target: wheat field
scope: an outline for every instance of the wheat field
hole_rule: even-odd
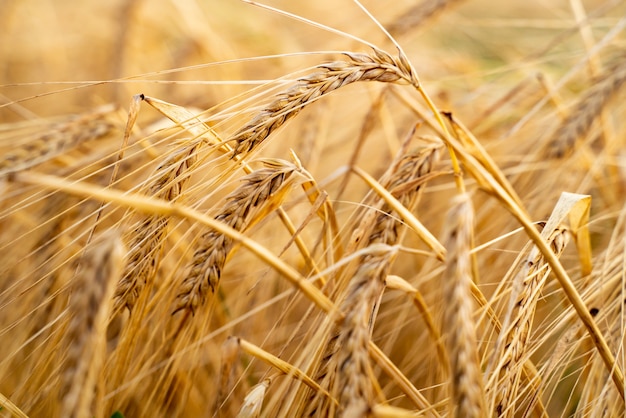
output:
[[[0,236],[0,417],[490,417],[617,417],[625,415],[626,191],[626,4],[618,0],[510,0],[362,0],[308,1],[191,0],[46,2],[6,0],[0,3]]]

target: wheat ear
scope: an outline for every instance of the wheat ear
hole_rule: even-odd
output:
[[[299,170],[299,166],[283,161],[274,160],[266,163],[267,167],[252,172],[241,180],[243,184],[226,198],[226,203],[215,219],[241,232],[248,228],[266,212],[277,207],[284,196],[287,189],[294,179],[293,174]],[[233,249],[234,242],[231,238],[211,229],[201,237],[198,249],[195,251],[189,272],[180,285],[174,312],[187,310],[193,313],[206,302],[208,296],[214,294],[219,284],[221,273],[229,253]]]
[[[143,290],[154,277],[165,240],[170,217],[158,215],[146,216],[131,234],[129,249],[128,260],[124,273],[117,287],[115,297],[115,312],[124,307],[132,311]],[[152,179],[145,188],[145,192],[150,196],[155,196],[170,201],[176,201],[183,191],[189,180],[189,171],[196,162],[198,149],[207,141],[202,138],[198,138],[182,146],[174,152],[156,169]]]
[[[372,407],[372,391],[367,382],[371,376],[365,376],[365,382],[358,381],[360,377],[369,372],[369,348],[371,323],[373,312],[384,285],[393,252],[383,251],[362,258],[358,269],[348,284],[347,295],[340,310],[345,313],[345,319],[330,334],[317,370],[316,379],[322,387],[334,388],[334,397],[344,397],[342,403],[348,415],[353,414],[364,413]],[[416,180],[430,173],[443,145],[439,143],[431,147],[427,147],[417,153],[407,152],[407,146],[414,133],[412,132],[386,173],[382,177],[381,182],[404,203],[410,207],[414,204],[422,183]],[[384,203],[375,204],[375,200],[369,199],[368,208],[363,215],[358,217],[360,224],[352,238],[353,242],[350,246],[350,251],[354,251],[360,246],[368,246],[376,244],[395,244],[398,239],[398,221],[390,207]],[[334,406],[318,394],[313,394],[307,403],[306,416],[322,416],[331,413]]]
[[[138,226],[125,234],[125,241],[129,242],[129,252],[123,274],[117,285],[115,297],[114,313],[118,313],[125,308],[132,314],[119,341],[115,359],[116,366],[109,381],[112,386],[120,385],[125,378],[125,374],[130,370],[132,356],[143,333],[145,308],[155,279],[166,240],[171,216],[166,214],[150,213],[143,216]],[[198,152],[208,141],[202,137],[197,137],[182,144],[161,163],[143,187],[144,194],[152,197],[156,197],[168,202],[175,202],[179,199],[190,179],[190,174],[197,161]]]
[[[559,158],[565,156],[574,146],[577,140],[585,136],[589,131],[593,123],[612,99],[617,96],[626,81],[626,55],[623,55],[610,66],[602,77],[597,79],[595,84],[590,88],[576,104],[574,108],[556,130],[548,144],[548,148],[547,153],[549,157],[554,157]]]
[[[337,61],[317,66],[318,71],[298,80],[297,84],[285,92],[276,96],[274,100],[247,124],[233,135],[228,141],[233,143],[233,155],[251,152],[271,134],[296,115],[306,106],[322,96],[349,84],[362,81],[376,81],[390,83],[402,82],[417,85],[417,79],[409,63],[403,55],[394,57],[382,51],[375,49],[373,54],[362,54],[346,52],[347,61]]]
[[[536,307],[542,289],[550,272],[541,255],[534,247],[532,252],[524,262],[520,271],[514,281],[508,313],[503,325],[503,330],[494,350],[495,354],[500,351],[500,347],[504,347],[503,354],[499,357],[498,366],[498,381],[493,385],[489,385],[489,389],[496,391],[495,412],[498,416],[513,416],[515,401],[519,386],[525,351],[530,337],[530,333]],[[555,254],[560,255],[563,251],[567,242],[568,235],[566,229],[555,229],[548,240]]]
[[[412,6],[398,17],[391,23],[386,26],[390,34],[394,37],[401,36],[421,26],[427,21],[442,13],[446,8],[464,0],[426,0]]]
[[[369,414],[375,403],[374,388],[372,383],[373,375],[369,358],[368,349],[377,306],[384,290],[384,281],[390,266],[390,259],[396,252],[390,251],[363,259],[349,286],[347,299],[342,308],[346,315],[340,326],[340,336],[338,342],[339,349],[336,358],[338,364],[333,393],[338,399],[343,409],[342,413],[344,417],[360,417]]]
[[[338,398],[345,417],[358,417],[370,413],[375,403],[373,377],[368,353],[372,330],[378,304],[385,286],[385,281],[392,263],[395,258],[396,250],[375,251],[361,258],[358,268],[349,283],[344,301],[340,307],[345,316],[339,327],[339,336],[336,341],[337,353],[335,357],[337,376],[334,380],[332,393]],[[429,173],[438,154],[436,146],[417,153],[407,153],[402,149],[388,172],[383,176],[382,183],[403,205],[412,208],[423,184],[417,180]],[[375,222],[363,244],[373,249],[380,244],[387,246],[396,245],[400,239],[398,228],[400,224],[396,214],[387,203],[381,203],[378,208],[369,209],[369,214],[374,214]]]
[[[463,194],[455,198],[446,223],[450,226],[446,241],[448,252],[445,270],[442,278],[443,291],[445,303],[443,328],[448,331],[447,343],[451,377],[450,382],[452,398],[450,407],[455,417],[486,417],[484,388],[478,353],[472,292],[472,274],[470,250],[473,225],[473,210],[469,195]]]
[[[70,344],[63,366],[63,373],[61,377],[60,394],[62,413],[58,416],[69,417],[85,417],[93,415],[92,404],[99,374],[104,361],[106,345],[106,328],[115,285],[122,272],[125,250],[122,242],[112,229],[94,240],[81,261],[81,269],[75,279],[68,309],[70,321],[65,335]]]
[[[0,161],[0,177],[13,173],[31,168],[70,150],[79,144],[89,140],[101,138],[111,132],[114,126],[108,117],[111,112],[108,108],[103,110],[77,117],[67,122],[58,124],[24,144],[7,152]]]

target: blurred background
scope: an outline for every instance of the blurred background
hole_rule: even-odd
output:
[[[306,52],[344,50],[367,51],[367,47],[347,38],[238,0],[125,0],[72,2],[35,0],[3,0],[0,4],[0,106],[0,122],[78,112],[107,102],[126,107],[132,94],[143,93],[179,104],[207,108],[248,88],[244,81],[273,79],[328,59],[328,53],[321,56],[288,55]],[[363,5],[390,30],[405,50],[431,94],[439,93],[442,108],[448,102],[458,112],[471,107],[474,100],[498,100],[498,94],[530,78],[534,79],[520,97],[531,94],[540,84],[535,77],[540,73],[549,79],[556,79],[583,58],[591,46],[614,28],[626,13],[624,1],[541,0],[450,0],[446,1],[364,0]],[[370,19],[351,0],[287,1],[267,1],[268,5],[364,39],[392,52],[395,48]],[[621,36],[602,52],[603,57],[625,46]],[[267,56],[285,53],[285,58],[239,61],[244,58]],[[570,81],[574,90],[586,81],[584,73]],[[586,40],[577,25],[576,21],[583,21],[588,31]]]

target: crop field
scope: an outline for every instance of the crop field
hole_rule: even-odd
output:
[[[570,417],[619,417],[625,415],[626,247],[626,3],[620,0],[317,0],[152,0],[77,1],[3,0],[0,7],[0,417]]]

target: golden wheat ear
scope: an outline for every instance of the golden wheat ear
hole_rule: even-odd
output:
[[[449,229],[445,240],[448,253],[445,270],[442,277],[443,294],[446,301],[445,305],[443,327],[447,331],[446,342],[450,364],[450,387],[451,397],[449,407],[451,414],[457,417],[482,417],[487,415],[483,378],[478,355],[476,326],[473,320],[475,311],[471,293],[472,273],[470,252],[473,232],[474,213],[469,195],[457,196],[452,204],[446,224]]]
[[[409,64],[401,57],[394,57],[376,48],[372,54],[361,54],[346,52],[347,61],[338,61],[319,65],[314,73],[298,80],[297,84],[285,92],[280,94],[247,124],[227,140],[233,143],[233,155],[246,154],[251,152],[274,132],[289,120],[296,116],[305,106],[317,100],[322,96],[349,84],[364,81],[375,81],[389,83],[402,83],[409,84],[414,82],[415,76]]]
[[[614,98],[619,96],[626,81],[626,55],[622,55],[609,66],[604,73],[596,77],[594,83],[576,103],[573,108],[557,128],[548,142],[546,153],[547,158],[561,158],[570,154],[578,143],[586,137],[595,122],[600,116],[603,110],[612,102]]]
[[[273,208],[279,207],[295,178],[295,174],[299,169],[296,165],[281,161],[275,161],[264,168],[254,171],[246,176],[241,180],[243,184],[226,198],[226,202],[215,219],[228,225],[237,230],[242,232],[261,219]],[[216,231],[207,231],[200,239],[199,248],[195,251],[189,272],[180,285],[174,312],[187,310],[193,313],[201,306],[205,304],[208,298],[216,293],[227,257],[234,244],[232,239]]]
[[[124,307],[132,311],[146,287],[150,289],[156,273],[167,233],[170,220],[168,216],[149,215],[137,224],[136,228],[128,233],[130,251],[126,268],[116,290],[116,311]],[[144,187],[146,195],[159,197],[169,201],[176,201],[183,192],[190,179],[190,170],[196,162],[196,154],[205,142],[202,138],[190,141],[168,156],[164,162],[159,165],[150,181]]]
[[[67,353],[63,361],[63,371],[59,393],[61,404],[61,416],[70,417],[80,417],[91,416],[100,409],[98,405],[93,405],[96,387],[102,384],[100,375],[106,354],[106,328],[112,305],[112,301],[115,285],[123,270],[124,259],[126,251],[120,238],[113,229],[94,239],[80,261],[80,268],[78,274],[74,279],[68,310],[70,320],[65,336],[68,346]]]
[[[31,168],[43,163],[70,151],[79,145],[108,135],[115,126],[110,117],[115,112],[108,106],[100,110],[71,118],[67,121],[54,124],[46,129],[44,133],[37,134],[33,137],[28,137],[20,140],[21,144],[16,146],[13,142],[9,148],[0,147],[4,154],[0,161],[0,177]]]
[[[339,411],[346,416],[360,416],[370,413],[378,401],[380,394],[370,359],[371,335],[378,308],[385,286],[385,280],[397,254],[397,249],[393,247],[402,239],[401,225],[395,211],[397,207],[374,195],[368,202],[355,227],[349,252],[362,247],[364,255],[358,256],[359,263],[344,287],[340,309],[344,316],[330,333],[324,354],[318,367],[317,376],[323,387],[328,387],[339,403]],[[412,152],[407,149],[415,135],[413,131],[381,179],[381,186],[406,210],[415,206],[419,198],[422,186],[429,179],[443,143],[435,143]],[[308,416],[333,412],[337,407],[317,393],[313,395],[305,411]]]

